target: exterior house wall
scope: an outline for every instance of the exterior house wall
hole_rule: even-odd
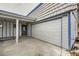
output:
[[[78,20],[77,10],[75,10],[71,12],[71,45],[72,45],[74,41],[77,36],[77,26],[78,22],[77,24]],[[74,11],[74,15],[73,13]]]
[[[46,3],[42,5],[37,9],[29,15],[29,17],[33,17],[36,18],[36,21],[42,20],[48,18],[52,16],[52,17],[61,14],[65,12],[65,14],[68,10],[70,13],[70,21],[71,25],[70,23],[71,29],[68,28],[69,24],[67,23],[69,22],[68,19],[68,15],[63,16],[63,14],[61,18],[59,18],[49,21],[36,24],[35,24],[31,26],[31,24],[28,24],[27,27],[27,35],[29,36],[33,35],[31,36],[39,39],[42,40],[49,42],[58,46],[61,46],[61,42],[62,43],[62,47],[68,49],[69,43],[69,38],[68,40],[69,33],[68,35],[68,30],[71,30],[71,40],[70,38],[71,42],[71,46],[72,45],[76,36],[77,25],[76,18],[78,18],[77,15],[77,10],[72,10],[77,8],[76,4],[66,4],[68,3],[63,4],[57,3],[59,4],[53,4],[55,3],[51,4],[52,3],[46,4]],[[0,28],[0,37],[11,37],[16,36],[16,27],[14,27],[12,22],[10,22],[6,21],[8,22],[3,22],[2,28]],[[20,22],[19,27],[19,36],[23,35],[21,33],[21,25],[22,25]],[[74,11],[74,13],[76,17],[74,17],[73,13]],[[3,31],[2,29],[3,27]]]
[[[62,21],[58,22],[57,24],[55,20],[58,20],[59,21],[59,19],[56,19],[54,20],[41,23],[39,23],[32,25],[32,36],[41,40],[43,40],[56,45],[61,46],[61,42],[62,42],[63,49],[64,48],[68,49],[69,48],[69,43],[71,45],[70,48],[71,47],[73,43],[76,36],[77,25],[74,15],[72,13],[73,11],[76,17],[77,18],[78,18],[77,15],[77,8],[76,10],[77,6],[76,4],[44,4],[41,6],[29,15],[31,17],[36,17],[37,20],[36,21],[40,22],[38,21],[47,19],[52,16],[52,17],[55,16],[56,18],[56,15],[61,14],[68,11],[70,12],[70,25],[69,22],[68,16],[69,18],[68,14],[67,16],[62,16],[61,20],[63,21],[61,22]],[[61,28],[61,25],[60,26],[56,26],[60,24],[59,23],[62,24],[62,31],[61,33],[61,29],[60,30],[58,28],[60,27]],[[59,36],[57,33],[60,32],[60,34]],[[58,36],[59,40],[56,39]],[[70,28],[67,27],[71,26],[70,27]],[[70,35],[71,39],[69,37]],[[59,41],[60,43],[58,43]],[[50,12],[47,12],[48,11]],[[61,34],[62,33],[62,36]]]
[[[40,7],[35,10],[29,15],[27,16],[32,17],[38,19],[35,21],[37,21],[50,17],[58,14],[63,13],[67,11],[72,10],[77,8],[77,5],[74,3],[45,3],[40,6]]]
[[[58,46],[61,46],[61,42],[62,44],[62,47],[68,49],[69,43],[68,34],[69,36],[68,31],[68,25],[69,27],[68,22],[68,16],[65,16],[61,17],[61,18],[50,21],[49,21],[42,23],[32,25],[32,37],[34,37],[41,40],[51,43]],[[71,13],[71,17],[70,15],[71,19],[70,18],[71,24],[71,26],[70,24],[71,28],[71,40],[70,38],[71,42],[71,47],[75,39],[76,35],[77,26],[76,21],[73,15]],[[75,12],[74,10],[75,14],[77,13],[75,9]],[[61,31],[61,27],[62,25],[62,29]],[[61,21],[62,19],[62,23]],[[62,32],[62,36],[61,34]],[[77,15],[75,15],[75,16],[76,16]],[[61,37],[62,37],[62,38],[61,39]],[[62,40],[63,41],[61,41],[61,40]]]

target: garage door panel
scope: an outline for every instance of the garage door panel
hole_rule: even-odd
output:
[[[68,16],[64,16],[60,19],[58,19],[46,22],[38,24],[32,25],[32,36],[39,39],[49,42],[56,45],[61,46],[61,43],[62,43],[62,47],[68,49]],[[61,28],[61,22],[62,24],[62,31]],[[61,30],[62,32],[62,37],[61,35]],[[62,38],[62,42],[61,42],[61,38]],[[61,21],[62,19],[62,23]]]
[[[48,22],[37,24],[32,26],[32,33],[33,37],[46,41],[52,43],[56,45],[59,45],[60,47],[61,41],[61,19],[57,19],[57,20],[48,21]]]
[[[62,40],[63,48],[69,49],[68,48],[68,16],[64,16],[62,19],[62,30],[63,28],[62,33]]]

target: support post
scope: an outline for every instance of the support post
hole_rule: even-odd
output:
[[[20,20],[16,19],[16,42],[18,45],[19,33],[19,21]]]
[[[30,22],[27,26],[27,34],[28,36],[32,36],[32,27]]]

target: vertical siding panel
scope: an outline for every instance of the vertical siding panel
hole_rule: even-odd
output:
[[[0,38],[2,38],[2,27],[0,27]],[[0,22],[2,26],[2,21],[0,21]]]
[[[14,36],[16,36],[16,25],[14,28]]]
[[[20,32],[20,36],[22,36],[21,31],[22,31],[21,27],[22,29],[21,24],[20,22],[20,27],[19,32],[20,30],[19,34]]]
[[[3,37],[6,37],[6,23],[7,22],[3,21],[3,26],[4,24],[3,29]]]
[[[6,22],[6,38],[7,36],[7,20]]]
[[[71,11],[71,45],[74,43],[75,39],[75,38],[77,35],[77,22],[73,14],[72,13]],[[74,10],[75,14],[76,12],[75,16],[77,16],[77,12],[78,11]]]
[[[7,22],[7,37],[9,37],[9,22]]]
[[[10,26],[11,30],[11,38],[13,35],[13,25],[11,21],[11,28]]]

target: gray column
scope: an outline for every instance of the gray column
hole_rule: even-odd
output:
[[[19,35],[19,21],[20,20],[16,19],[16,43],[18,43]]]
[[[27,36],[32,36],[32,27],[30,22],[27,26]]]

